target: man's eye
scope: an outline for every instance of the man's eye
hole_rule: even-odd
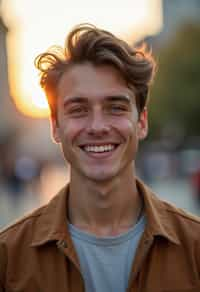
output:
[[[88,112],[88,109],[86,107],[78,106],[77,107],[73,107],[68,110],[68,113],[72,115],[79,115],[84,114]]]
[[[128,110],[127,107],[126,107],[122,105],[112,105],[110,108],[110,110],[114,113],[122,113],[127,111]]]

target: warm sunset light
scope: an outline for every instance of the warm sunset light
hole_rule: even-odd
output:
[[[25,94],[25,90],[23,93],[25,95],[21,96],[17,95],[17,92],[14,97],[16,105],[19,110],[25,115],[27,115],[36,118],[40,118],[47,117],[49,114],[49,110],[48,106],[44,93],[40,88],[36,87],[30,96],[30,93]]]
[[[20,0],[20,6],[18,0],[4,0],[2,6],[5,20],[9,28],[10,32],[8,35],[8,51],[9,75],[11,86],[11,93],[15,101],[17,108],[24,114],[33,117],[46,117],[49,113],[47,103],[43,92],[39,86],[39,80],[38,73],[33,64],[35,57],[40,53],[45,51],[53,44],[63,45],[65,37],[68,32],[74,25],[84,22],[90,22],[100,27],[111,31],[121,37],[131,42],[146,35],[155,33],[159,31],[161,26],[161,0],[127,0],[121,1],[116,4],[116,0],[109,0],[94,1],[89,0],[81,1],[75,0],[67,5],[65,0],[50,1],[46,0],[41,1],[39,0]]]
[[[21,75],[21,92],[23,93],[19,99],[19,95],[16,100],[16,104],[17,104],[19,109],[25,114],[29,115],[33,117],[45,117],[49,115],[49,110],[47,101],[43,90],[40,88],[39,83],[39,77],[36,70],[35,71],[32,64],[30,64],[30,67],[28,66],[25,67]]]

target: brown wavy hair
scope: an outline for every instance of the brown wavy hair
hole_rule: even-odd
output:
[[[44,89],[50,108],[52,115],[56,116],[57,108],[57,90],[58,84],[64,72],[71,66],[84,63],[89,62],[96,66],[107,65],[114,66],[120,73],[127,83],[127,86],[133,90],[136,97],[136,103],[139,114],[143,110],[147,103],[149,88],[154,76],[156,65],[150,50],[149,52],[144,45],[140,48],[132,47],[122,40],[118,38],[109,32],[98,28],[90,24],[80,24],[73,29],[69,34],[66,40],[64,48],[57,46],[51,47],[48,51],[37,56],[35,60],[35,66],[40,72],[40,86]]]

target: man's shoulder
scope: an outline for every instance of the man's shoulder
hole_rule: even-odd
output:
[[[163,206],[164,204],[165,209],[169,216],[171,216],[175,218],[177,218],[177,220],[182,221],[189,224],[194,224],[200,227],[200,217],[197,215],[193,214],[190,212],[182,208],[180,208],[171,203],[164,200],[162,200]]]
[[[166,200],[162,199],[160,195],[153,190],[152,188],[145,184],[140,180],[139,179],[138,183],[138,185],[145,199],[148,203],[147,206],[150,207],[151,211],[155,210],[154,215],[158,220],[159,217],[160,222],[164,223],[168,222],[168,224],[167,225],[172,227],[178,225],[182,225],[186,227],[191,225],[194,226],[199,229],[200,227],[200,217],[189,212],[189,211],[185,210]]]
[[[66,210],[66,187],[63,187],[48,203],[36,209],[27,215],[0,231],[0,243],[5,243],[10,246],[15,246],[21,243],[25,245],[34,241],[44,241],[60,231],[60,222],[65,220]]]
[[[32,228],[37,219],[39,218],[44,211],[47,206],[48,205],[44,205],[34,210],[28,214],[19,219],[13,223],[9,224],[8,226],[3,228],[0,232],[0,241],[2,241],[6,240],[15,236],[15,234],[19,233],[19,230],[28,229],[31,231]]]
[[[168,202],[162,200],[163,209],[165,210],[165,221],[166,221],[169,228],[170,229],[174,231],[180,238],[185,236],[192,239],[200,241],[199,235],[200,229],[200,217],[191,213],[188,211],[178,207]]]
[[[200,243],[200,239],[199,235],[200,229],[200,217],[180,208],[169,202],[162,199],[160,195],[154,192],[152,188],[139,181],[140,190],[143,195],[145,203],[147,219],[150,225],[147,225],[154,234],[158,234],[163,235],[168,238],[172,241],[178,243],[183,242],[181,243],[189,242],[193,244]]]

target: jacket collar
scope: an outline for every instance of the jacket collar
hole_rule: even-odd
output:
[[[169,216],[169,209],[172,208],[168,203],[161,200],[156,196],[150,188],[145,185],[142,181],[137,178],[136,181],[137,187],[144,200],[145,212],[147,219],[146,235],[150,238],[157,237],[161,237],[165,238],[171,242],[175,244],[180,244],[180,242],[175,229],[174,225],[172,221],[171,216]]]
[[[69,246],[73,247],[72,241],[69,233],[67,229],[67,205],[69,190],[69,185],[67,185],[45,206],[41,209],[37,217],[33,232],[32,242],[31,246],[39,246],[44,244],[50,241],[61,241],[63,240],[68,243]],[[147,225],[145,231],[147,237],[152,238],[158,236],[164,237],[171,242],[176,244],[180,243],[173,225],[168,214],[167,204],[157,198],[153,193],[143,182],[136,178],[137,187],[144,200],[144,207],[145,213],[147,217]]]
[[[33,232],[32,242],[31,246],[37,246],[42,245],[50,241],[64,240],[68,238],[67,225],[67,204],[69,189],[68,185],[61,190],[46,206],[44,206],[41,210],[37,217]]]

